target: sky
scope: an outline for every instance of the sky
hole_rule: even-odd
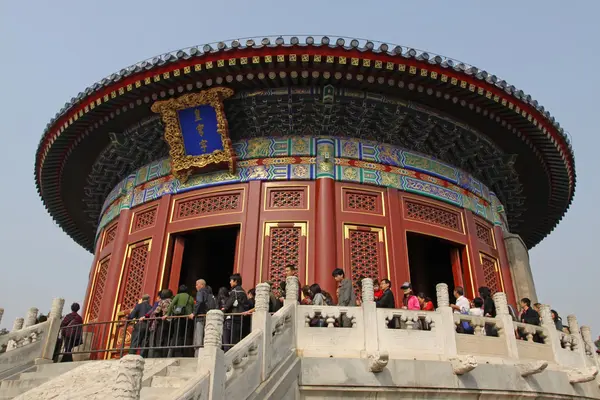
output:
[[[600,334],[600,321],[596,292],[600,278],[596,232],[600,225],[598,174],[600,170],[600,136],[597,131],[600,79],[598,75],[600,26],[597,22],[600,4],[597,0],[566,2],[557,0],[449,1],[299,1],[153,1],[65,1],[50,2],[35,0],[31,2],[0,1],[0,165],[0,175],[6,183],[0,197],[0,306],[6,309],[0,326],[10,328],[15,318],[26,314],[28,308],[34,306],[48,313],[53,297],[64,297],[67,305],[74,301],[83,302],[92,256],[72,241],[53,221],[45,209],[35,189],[33,173],[35,151],[45,126],[66,101],[93,83],[138,61],[175,49],[228,39],[252,36],[306,34],[364,38],[408,46],[452,57],[494,73],[531,95],[547,108],[573,137],[578,185],[574,201],[565,217],[552,234],[529,252],[539,300],[549,304],[564,317],[575,312],[581,325],[591,325],[594,336]]]

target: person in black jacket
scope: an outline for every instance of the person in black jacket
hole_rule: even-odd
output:
[[[520,302],[521,308],[522,306],[522,311],[520,317],[522,323],[540,326],[540,315],[535,309],[531,308],[531,302],[529,298],[523,298]],[[536,342],[541,342],[541,339],[537,333],[533,335],[533,340]],[[520,336],[525,340],[527,335],[523,332]]]
[[[225,317],[231,319],[231,337],[224,337],[225,351],[226,351],[242,339],[242,319],[248,303],[246,294],[242,287],[242,278],[240,274],[233,274],[230,278],[231,291],[230,291],[229,296],[222,310],[225,313],[236,314]]]
[[[485,317],[489,317],[493,318],[496,317],[496,311],[495,304],[491,295],[491,291],[488,287],[482,286],[478,290],[480,296],[483,300],[483,312]],[[490,324],[485,325],[486,336],[498,336],[497,332],[494,326]]]
[[[136,305],[127,318],[131,323],[135,324],[133,328],[129,353],[136,353],[139,348],[147,347],[148,343],[148,322],[144,320],[145,316],[152,308],[149,302],[150,298],[149,294],[144,294],[141,302]],[[145,358],[148,353],[148,349],[141,349],[140,355]]]
[[[395,301],[393,293],[390,288],[391,284],[390,280],[386,279],[381,279],[380,286],[383,291],[383,295],[380,299],[376,301],[376,308],[395,308]]]

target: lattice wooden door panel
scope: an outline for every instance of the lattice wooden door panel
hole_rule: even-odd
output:
[[[359,294],[358,280],[362,278],[370,278],[375,279],[388,278],[386,268],[385,239],[383,229],[370,227],[345,225],[345,245],[346,273],[353,282],[354,290]]]
[[[141,298],[150,256],[151,240],[147,240],[130,246],[128,250],[126,262],[121,277],[122,278],[118,295],[116,315],[116,319],[120,320],[124,320],[129,313],[135,306]],[[122,346],[123,339],[125,339],[125,349],[129,346],[131,338],[131,333],[133,326],[128,324],[127,332],[123,332],[123,326],[119,326],[113,333],[109,346],[114,349],[118,349]],[[110,358],[116,355],[111,353]]]
[[[93,285],[88,304],[87,322],[97,322],[104,294],[110,257],[106,257],[98,263],[94,276]]]
[[[275,288],[279,288],[280,282],[285,281],[285,267],[290,264],[295,266],[298,270],[299,278],[302,283],[306,264],[306,223],[297,223],[289,224],[268,224],[265,228],[265,239],[264,250],[266,254],[266,280],[273,282]]]
[[[484,275],[485,284],[490,290],[492,294],[502,291],[502,286],[500,274],[497,261],[493,258],[483,254],[481,254],[481,262]]]

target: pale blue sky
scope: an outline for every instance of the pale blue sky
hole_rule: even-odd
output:
[[[600,8],[599,1],[426,1],[229,1],[225,2],[187,1],[39,1],[2,2],[0,6],[0,117],[0,170],[5,183],[0,203],[3,218],[0,231],[0,306],[6,309],[1,326],[8,327],[32,305],[48,312],[53,297],[62,296],[70,303],[83,300],[92,256],[72,242],[53,222],[36,193],[33,177],[34,153],[45,125],[66,101],[96,81],[139,60],[182,47],[238,37],[286,34],[323,34],[365,38],[410,46],[453,57],[490,71],[529,93],[549,110],[573,136],[578,180],[575,200],[565,218],[555,231],[530,253],[540,301],[549,303],[566,319],[567,314],[576,312],[580,323],[592,325],[594,336],[600,333],[596,291],[600,281],[598,265],[598,242],[594,233],[600,226],[598,175],[600,171],[600,141],[597,129],[600,80],[598,72],[600,28],[597,18]]]

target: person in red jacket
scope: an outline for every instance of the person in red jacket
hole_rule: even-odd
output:
[[[380,287],[379,282],[376,278],[373,282],[374,292],[374,297],[375,301],[380,300],[383,295],[383,291]]]
[[[425,296],[426,295],[422,292],[421,292],[417,295],[419,303],[421,307],[421,310],[428,311],[434,311],[434,306],[430,298]]]

